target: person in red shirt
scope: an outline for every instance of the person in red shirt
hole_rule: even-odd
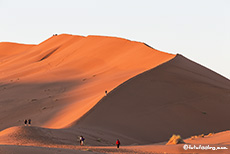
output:
[[[119,148],[120,144],[120,142],[118,138],[116,142],[117,148]]]

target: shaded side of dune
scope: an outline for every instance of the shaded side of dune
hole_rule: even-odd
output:
[[[91,131],[96,130],[105,130],[135,139],[138,144],[149,144],[168,140],[172,134],[178,134],[185,138],[189,137],[192,135],[197,134],[222,131],[230,128],[230,123],[226,122],[230,114],[229,110],[230,106],[230,81],[218,74],[178,54],[175,58],[149,71],[143,73],[127,81],[119,86],[102,99],[97,105],[72,126],[72,128],[79,129],[91,129]],[[133,144],[124,141],[122,143]]]

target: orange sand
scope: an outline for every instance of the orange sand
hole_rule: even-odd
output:
[[[22,154],[31,152],[36,153],[55,153],[59,152],[64,154],[73,153],[81,154],[87,153],[88,150],[91,153],[111,153],[115,154],[118,153],[123,154],[138,153],[142,154],[143,153],[149,154],[154,153],[175,153],[179,154],[186,153],[217,153],[215,154],[224,153],[230,153],[230,137],[229,139],[230,132],[228,131],[223,132],[215,134],[211,136],[206,136],[203,138],[199,138],[192,140],[189,138],[184,140],[185,144],[193,146],[195,145],[198,146],[200,145],[205,146],[209,145],[211,147],[224,147],[229,148],[224,150],[211,150],[213,149],[205,150],[184,150],[183,148],[184,144],[174,145],[165,145],[166,142],[162,143],[155,144],[149,145],[137,145],[125,146],[121,145],[120,149],[116,149],[115,145],[111,146],[87,146],[90,144],[95,144],[93,138],[88,136],[86,146],[78,146],[78,142],[76,141],[75,136],[80,133],[75,131],[56,129],[58,130],[40,128],[31,126],[32,127],[13,127],[0,132],[0,152],[8,153],[13,154]]]
[[[74,128],[90,128],[94,135],[99,134],[97,130],[101,130],[115,133],[127,138],[122,139],[124,144],[129,145],[134,143],[143,144],[148,144],[166,141],[174,134],[181,135],[182,138],[186,138],[198,134],[206,134],[212,132],[218,132],[226,130],[230,127],[230,123],[226,122],[228,117],[230,117],[229,108],[230,110],[230,94],[230,81],[227,79],[204,67],[178,54],[175,58],[155,68],[138,75],[131,79],[120,85],[105,97],[91,110],[72,126]]]
[[[215,151],[186,151],[182,150],[183,145],[164,145],[173,133],[189,139],[184,140],[186,144],[197,144],[230,147],[229,130],[214,135],[190,140],[190,136],[204,133],[217,132],[229,129],[229,123],[225,122],[230,115],[229,111],[230,91],[230,81],[214,72],[179,55],[168,54],[154,49],[142,43],[114,37],[92,36],[85,37],[62,34],[51,38],[37,45],[28,45],[2,42],[0,46],[0,153],[64,153],[141,153],[229,153],[229,150]],[[78,139],[81,134],[86,138],[85,146],[80,148]],[[23,119],[32,118],[32,127],[23,126]],[[122,145],[120,149],[114,148],[114,143],[118,137]],[[105,89],[109,92],[105,97]]]
[[[35,125],[51,128],[62,128],[67,126],[78,119],[94,106],[105,94],[105,90],[110,91],[123,82],[136,75],[161,64],[173,58],[175,55],[161,52],[146,46],[144,43],[130,41],[125,39],[109,37],[95,36],[90,36],[86,37],[69,35],[64,34],[62,35],[54,36],[38,45],[34,46],[28,46],[29,49],[23,51],[19,47],[14,56],[10,57],[3,57],[2,62],[0,66],[1,82],[6,84],[4,91],[5,95],[0,99],[5,100],[13,93],[13,97],[12,104],[17,103],[17,110],[20,110],[20,114],[16,112],[15,108],[12,108],[6,112],[13,112],[12,119],[14,121],[13,125],[19,125],[15,121],[22,120],[28,116],[32,117]],[[28,98],[37,100],[32,101],[34,105],[33,112],[27,115],[27,109],[21,106],[28,106],[32,102]],[[11,44],[3,44],[5,48],[0,48],[1,49],[11,48]],[[12,89],[7,87],[8,83],[9,85],[17,88]],[[6,50],[0,50],[1,54]],[[2,117],[7,116],[4,113]],[[10,126],[9,123],[6,127]],[[18,101],[19,99],[23,102]]]

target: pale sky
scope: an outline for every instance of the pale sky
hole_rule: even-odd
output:
[[[144,42],[159,50],[175,54],[179,53],[190,59],[199,63],[230,79],[230,0],[80,0],[4,0],[0,0],[0,42],[13,42],[29,44],[37,44],[47,39],[56,33],[59,34],[66,33],[76,35],[96,35],[113,36],[125,38],[131,40]]]

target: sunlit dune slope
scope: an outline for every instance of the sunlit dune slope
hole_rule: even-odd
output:
[[[184,144],[172,145],[167,145],[155,144],[151,145],[135,146],[127,146],[126,149],[131,149],[136,151],[140,151],[140,153],[142,153],[141,150],[145,152],[146,153],[172,153],[183,154],[187,153],[191,154],[192,153],[201,154],[205,153],[206,154],[214,154],[212,153],[219,154],[226,154],[230,153],[230,132],[228,131],[224,131],[211,135],[212,136],[206,135],[203,137],[199,137],[192,140],[189,138],[184,140],[187,145],[193,147],[196,145],[196,147],[203,146],[201,147],[206,148],[206,150],[198,149],[192,149],[184,150],[183,148]],[[218,150],[215,148],[228,148],[226,149],[218,149]]]
[[[85,153],[82,151],[74,151],[69,149],[88,149],[88,151],[96,151],[102,153],[116,152],[117,150],[113,144],[106,144],[114,146],[88,146],[89,145],[96,145],[105,144],[108,138],[104,138],[106,136],[101,136],[102,138],[96,138],[93,134],[85,136],[87,140],[85,143],[87,146],[81,147],[77,146],[79,143],[77,139],[77,134],[82,133],[73,130],[65,129],[48,129],[36,127],[23,127],[12,127],[7,129],[0,132],[0,152],[5,154],[10,153],[24,154],[25,153],[62,153]],[[184,139],[185,144],[193,146],[194,144],[198,147],[201,145],[205,147],[209,144],[209,147],[225,147],[229,149],[217,150],[216,151],[211,149],[207,150],[184,150],[183,148],[184,144],[172,145],[166,145],[163,143],[144,145],[135,145],[123,146],[124,143],[122,139],[122,145],[119,151],[121,153],[219,153],[229,153],[230,144],[230,138],[229,140],[230,132],[228,131],[224,131],[222,132],[210,135],[204,135],[204,137],[190,138]],[[46,148],[49,147],[49,149]]]
[[[196,63],[191,61],[178,54],[175,58],[155,68],[138,75],[122,84],[112,91],[105,97],[93,108],[71,127],[78,127],[82,129],[89,128],[93,131],[101,130],[108,131],[130,137],[137,140],[139,144],[150,144],[156,142],[166,141],[174,134],[179,134],[184,138],[189,137],[193,135],[212,132],[216,132],[229,129],[230,125],[227,121],[230,114],[229,110],[230,106],[230,81],[216,73]]]
[[[230,132],[228,129],[227,131],[219,132],[218,133],[209,135],[207,134],[203,137],[199,137],[191,139],[191,138],[186,139],[185,142],[191,144],[209,144],[224,145],[230,145]]]
[[[73,144],[74,139],[74,136],[71,133],[69,134],[61,130],[55,130],[42,128],[36,127],[30,126],[32,127],[19,126],[15,126],[17,127],[12,127],[4,130],[0,132],[0,144],[19,145],[28,145],[37,146],[46,145],[65,144],[71,144],[71,140]],[[66,137],[64,141],[63,136],[67,136]],[[67,137],[68,135],[68,140],[66,139]],[[75,137],[76,139],[77,137],[77,136]]]
[[[114,37],[92,36],[84,37],[64,34],[62,35],[54,36],[43,42],[34,46],[17,45],[19,46],[13,50],[15,54],[5,55],[0,64],[0,117],[1,119],[0,130],[11,126],[24,124],[22,119],[31,118],[33,125],[49,127],[50,128],[60,128],[65,127],[78,119],[94,106],[105,94],[106,89],[109,92],[120,84],[132,77],[147,70],[151,69],[175,57],[175,55],[162,52],[149,47],[142,43]],[[6,48],[0,48],[0,55],[5,53],[7,48],[11,48],[10,45]]]
[[[114,145],[114,134],[110,134],[103,131],[100,132],[100,136],[98,136],[92,131],[85,129],[73,129],[69,128],[63,129],[53,129],[45,128],[34,126],[16,126],[8,128],[7,128],[1,131],[0,132],[0,145],[17,145],[38,146],[52,146],[52,147],[65,145],[68,146],[74,146],[79,145],[79,138],[82,134],[86,139],[85,145],[87,146],[96,145],[96,146],[100,145],[110,145],[108,146]],[[134,143],[135,141],[130,138],[125,138],[126,142],[130,143]]]

